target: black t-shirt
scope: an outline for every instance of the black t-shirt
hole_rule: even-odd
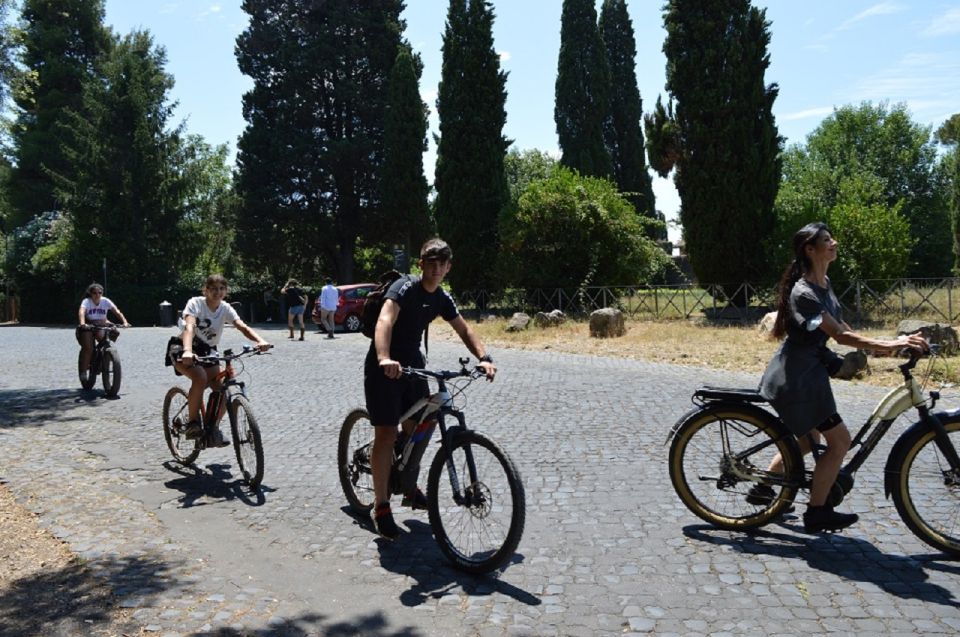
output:
[[[289,287],[285,293],[285,300],[288,308],[303,305],[302,297],[304,296],[303,290],[297,287]]]
[[[404,365],[421,365],[419,351],[423,333],[429,324],[438,316],[449,322],[460,315],[453,299],[444,289],[439,287],[432,293],[426,291],[420,283],[420,276],[404,276],[393,283],[384,295],[384,300],[390,299],[399,304],[400,309],[392,331],[390,357]],[[375,366],[376,356],[375,343],[372,339],[370,352]],[[368,363],[371,358],[368,354]]]

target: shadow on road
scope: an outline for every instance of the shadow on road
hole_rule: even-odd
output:
[[[0,429],[10,427],[41,426],[56,422],[84,421],[84,417],[70,415],[71,410],[97,401],[103,398],[103,392],[86,391],[79,388],[73,389],[0,389]]]
[[[225,464],[206,464],[206,470],[195,465],[185,466],[172,461],[162,463],[166,469],[182,476],[164,483],[168,488],[180,491],[183,495],[177,499],[182,508],[205,505],[215,501],[223,501],[238,500],[251,506],[262,506],[265,502],[265,493],[276,490],[262,485],[256,490],[251,490],[242,479],[236,478]]]
[[[121,559],[105,558],[96,560],[96,572],[83,560],[74,560],[64,568],[49,570],[14,581],[5,587],[0,597],[0,631],[4,635],[69,635],[91,634],[102,629],[108,629],[109,634],[120,634],[115,623],[120,621],[115,615],[117,598],[130,596],[147,600],[166,589],[170,580],[163,576],[169,571],[169,564],[142,557],[126,557]]]
[[[413,627],[393,629],[388,626],[388,621],[382,613],[375,613],[358,617],[348,622],[325,623],[327,619],[324,615],[312,613],[289,619],[285,619],[265,628],[257,630],[246,628],[239,630],[227,627],[223,627],[216,630],[194,633],[192,637],[313,637],[320,634],[326,637],[353,637],[360,635],[367,637],[419,637],[425,634]]]
[[[380,564],[384,569],[413,578],[417,581],[411,588],[401,593],[400,600],[405,606],[412,607],[418,606],[430,600],[448,596],[452,590],[460,589],[469,596],[486,596],[497,593],[510,597],[522,603],[533,606],[541,604],[541,600],[536,596],[507,582],[497,578],[497,572],[483,576],[467,574],[453,568],[440,551],[432,534],[429,524],[416,519],[397,519],[409,529],[409,533],[403,533],[397,541],[391,541],[380,538],[376,540],[380,557]],[[357,523],[375,533],[369,518],[361,518],[345,508],[348,513],[353,516]],[[511,564],[521,563],[524,557],[518,553],[511,559]]]
[[[960,570],[942,555],[906,556],[883,553],[871,543],[861,539],[835,534],[800,536],[761,530],[748,534],[738,534],[717,529],[708,525],[691,525],[683,528],[684,535],[698,541],[730,547],[740,552],[755,555],[769,555],[806,561],[811,568],[834,574],[848,580],[872,583],[889,594],[906,599],[913,599],[960,608],[953,592],[941,586],[927,581],[929,577],[925,568],[957,574]],[[932,560],[945,560],[949,564],[937,564]]]

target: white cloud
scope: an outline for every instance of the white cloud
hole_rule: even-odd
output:
[[[904,11],[905,7],[894,2],[885,1],[870,7],[842,23],[836,30],[847,30],[857,23],[868,18],[880,15],[887,15]]]
[[[823,107],[817,107],[791,113],[776,116],[778,121],[790,121],[806,119],[816,117],[822,117],[830,114],[834,111],[834,106],[827,106]]]
[[[506,51],[500,51],[499,53],[498,51],[500,63],[503,63],[509,61],[512,57],[510,52]]]
[[[207,16],[220,13],[222,10],[222,6],[218,4],[213,4],[199,14],[198,17],[200,19],[207,17]]]
[[[921,35],[927,37],[933,37],[956,34],[960,34],[960,7],[956,7],[948,10],[942,15],[932,20],[930,24],[921,32]]]
[[[160,14],[171,14],[175,13],[178,9],[180,5],[173,3],[168,3],[161,7],[159,11]]]

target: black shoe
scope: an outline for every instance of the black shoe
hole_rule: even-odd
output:
[[[186,424],[184,435],[187,440],[194,440],[201,437],[203,430],[202,426],[199,420],[193,420]]]
[[[776,496],[776,493],[771,486],[757,483],[749,490],[745,498],[747,503],[758,506],[769,506]],[[781,513],[791,513],[795,511],[794,505],[791,502]]]
[[[231,444],[229,439],[225,438],[222,432],[219,428],[214,428],[209,437],[208,447],[223,447],[228,446]]]
[[[857,514],[835,512],[831,506],[808,506],[807,510],[803,515],[804,531],[808,533],[817,533],[825,531],[838,531],[848,527],[857,522],[859,518]]]
[[[379,504],[372,510],[371,515],[374,526],[379,535],[384,538],[390,540],[394,540],[399,536],[400,532],[393,518],[389,502]]]
[[[335,338],[333,334],[332,333],[328,333],[327,337],[328,339],[332,339]]]
[[[428,507],[428,500],[424,493],[417,487],[413,492],[404,495],[401,504],[403,506],[411,508],[415,510],[426,510]]]

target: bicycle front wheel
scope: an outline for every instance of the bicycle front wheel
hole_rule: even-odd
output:
[[[245,480],[252,489],[259,486],[262,480],[264,469],[264,456],[260,431],[250,403],[244,396],[239,395],[232,397],[229,407],[229,416],[232,434],[232,440],[239,468]]]
[[[893,464],[899,471],[892,496],[900,517],[915,535],[927,544],[953,556],[960,556],[960,475],[952,471],[950,465],[937,445],[934,431],[922,431],[908,442],[899,460]],[[943,423],[953,447],[960,450],[960,418]]]
[[[478,432],[468,431],[453,435],[451,444],[440,449],[433,460],[428,477],[428,511],[432,529],[442,552],[459,569],[473,573],[486,573],[503,566],[513,555],[521,538],[525,521],[525,494],[519,472],[504,451],[494,442]],[[461,491],[454,494],[450,479],[443,479],[448,459],[452,459]],[[476,470],[476,481],[471,478],[467,454],[472,456]]]
[[[83,365],[83,351],[81,349],[78,355],[78,374],[81,385],[84,390],[90,390],[96,382],[96,375],[92,373],[88,373],[85,378],[84,373],[90,371],[89,367]]]
[[[101,367],[101,372],[102,382],[105,393],[108,397],[116,397],[119,393],[121,378],[121,365],[118,353],[109,347],[102,352]]]
[[[187,393],[180,387],[172,387],[166,394],[163,404],[162,418],[164,435],[167,445],[174,459],[184,465],[189,465],[194,462],[200,451],[198,441],[186,439],[184,434],[186,425],[189,421],[188,402]]]
[[[340,482],[344,493],[353,511],[362,515],[369,513],[374,503],[374,494],[372,474],[370,463],[370,454],[372,449],[374,434],[369,415],[365,409],[355,409],[348,414],[341,427],[338,444],[337,459]]]
[[[727,406],[701,409],[691,414],[675,434],[669,453],[669,470],[672,483],[677,494],[691,512],[716,527],[732,530],[743,530],[763,525],[779,515],[793,501],[803,469],[802,457],[793,438],[782,436],[778,428],[758,413]],[[784,461],[785,474],[772,473],[766,470],[776,452]],[[767,497],[754,497],[749,491],[760,484],[768,486]]]

